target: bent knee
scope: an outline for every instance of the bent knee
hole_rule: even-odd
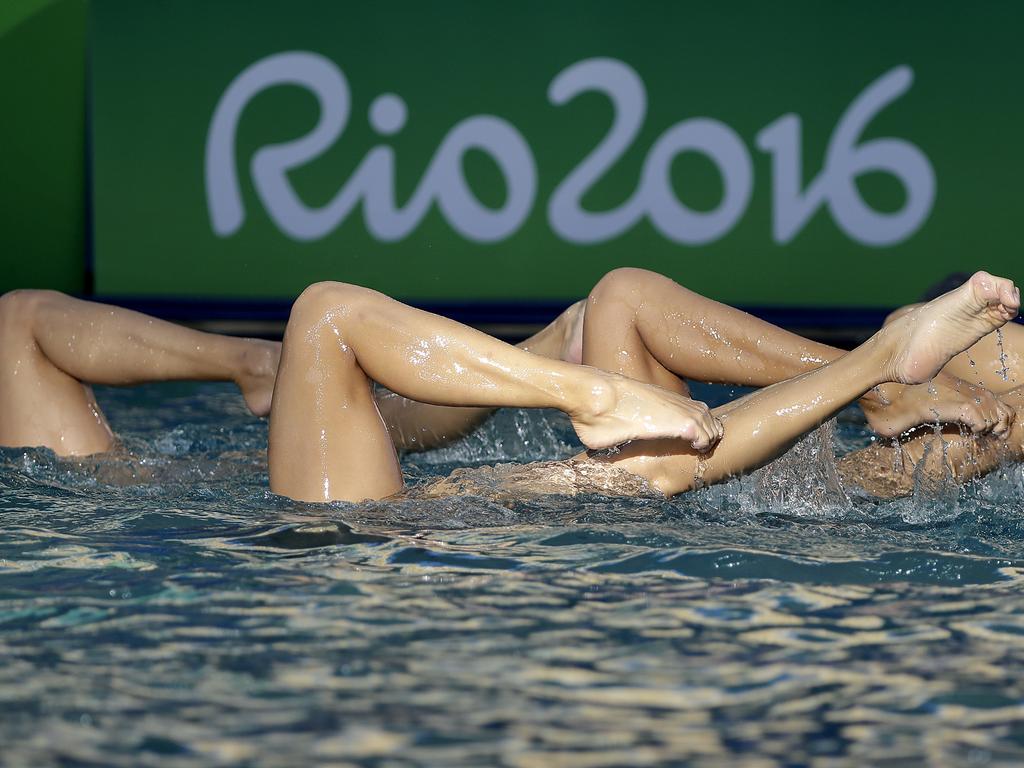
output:
[[[292,310],[293,315],[297,312],[304,314],[314,313],[319,314],[329,311],[340,311],[355,304],[360,300],[361,294],[368,290],[359,286],[333,281],[321,281],[310,285],[298,296],[293,305]]]
[[[651,281],[668,279],[656,273],[640,268],[624,267],[612,270],[599,280],[590,293],[587,300],[587,318],[590,323],[602,318],[612,319],[616,322],[622,320],[623,314],[634,316],[650,293]]]
[[[288,323],[289,328],[302,327],[308,328],[328,322],[336,329],[345,325],[368,306],[385,299],[382,294],[367,288],[345,283],[329,281],[323,281],[309,285],[297,298],[292,307]]]
[[[15,332],[30,332],[41,308],[46,305],[67,298],[57,291],[37,289],[17,289],[0,295],[0,329],[5,334]]]
[[[646,269],[631,267],[621,267],[610,271],[603,276],[593,288],[588,298],[592,300],[614,298],[631,303],[642,298],[645,292],[645,288],[653,281],[667,280],[664,276]]]

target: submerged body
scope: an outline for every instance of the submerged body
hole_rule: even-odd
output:
[[[876,443],[838,458],[837,467],[844,484],[850,488],[857,488],[877,498],[887,499],[913,495],[916,483],[948,479],[963,483],[984,475],[1002,465],[1021,460],[1024,456],[1024,433],[1018,420],[1006,437],[964,434],[960,429],[933,425],[915,429],[902,439]]]
[[[548,495],[574,496],[587,495],[664,498],[664,494],[650,484],[646,479],[623,468],[602,461],[571,459],[525,463],[501,463],[490,466],[457,469],[444,478],[433,481],[423,486],[402,491],[400,496],[416,498],[436,498],[457,495],[468,495],[480,497],[499,503],[509,500],[521,501],[532,497]]]
[[[891,499],[913,495],[916,484],[950,479],[959,483],[966,483],[999,467],[1024,458],[1024,423],[1022,419],[1007,436],[972,435],[959,428],[925,426],[911,432],[901,440],[880,441],[835,458],[835,466],[844,487],[880,499]],[[610,457],[585,454],[568,460],[533,462],[525,464],[506,463],[487,466],[455,469],[448,477],[400,492],[402,498],[434,498],[457,495],[473,495],[498,503],[512,503],[544,495],[668,498],[646,478],[608,461]],[[693,487],[699,487],[703,481],[698,468]]]

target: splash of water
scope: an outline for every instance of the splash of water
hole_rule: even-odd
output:
[[[564,415],[556,411],[531,412],[519,409],[501,409],[474,431],[446,446],[423,453],[413,453],[405,455],[403,462],[407,467],[428,469],[443,466],[515,461],[525,462],[568,457],[579,451],[570,422]]]
[[[896,475],[903,473],[905,462],[902,444],[899,438],[894,436],[891,440],[891,445],[893,449],[893,462],[892,467],[893,471]]]
[[[904,520],[910,524],[932,523],[956,518],[960,513],[960,505],[961,487],[953,474],[948,455],[948,443],[942,438],[941,425],[937,424],[933,426],[934,439],[926,442],[921,459],[915,467],[913,475],[913,495],[910,504],[903,513]]]
[[[997,347],[999,351],[998,359],[1000,364],[1000,368],[996,372],[1003,381],[1008,381],[1009,376],[1007,364],[1007,356],[1005,351],[1003,330],[1000,328],[996,330],[996,337]]]
[[[707,468],[707,460],[705,454],[698,454],[696,465],[694,471],[693,486],[693,490],[700,490],[705,487],[704,478]]]
[[[755,474],[756,484],[753,494],[756,503],[769,511],[817,517],[836,517],[847,513],[852,507],[852,503],[843,486],[835,461],[834,439],[836,422],[833,418],[800,440],[783,456],[761,469]]]

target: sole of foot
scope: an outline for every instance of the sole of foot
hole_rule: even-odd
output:
[[[901,346],[895,358],[892,380],[907,384],[919,384],[930,380],[954,356],[1017,316],[1020,306],[1020,293],[1013,281],[979,271],[960,287],[913,310],[886,327],[893,330],[893,337]]]

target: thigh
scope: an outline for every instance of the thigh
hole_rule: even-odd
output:
[[[375,404],[370,381],[360,367],[352,349],[345,344],[342,330],[326,319],[313,302],[300,300],[294,308],[285,335],[270,416],[269,461],[271,491],[298,500],[321,502],[336,500],[358,501],[389,496],[404,487],[393,443]]]
[[[686,395],[690,393],[684,381],[659,362],[643,340],[638,325],[638,303],[644,299],[637,292],[621,290],[621,286],[606,278],[597,284],[588,298],[584,317],[582,363],[649,383]]]
[[[42,352],[35,341],[32,326],[33,292],[14,292],[0,298],[0,445],[15,447],[28,446],[46,446],[60,455],[85,455],[109,450],[114,442],[113,434],[96,402],[91,389],[55,366]]]
[[[415,451],[426,450],[445,445],[471,432],[494,412],[494,408],[447,406],[441,406],[423,403],[403,397],[387,390],[379,390],[374,394],[378,409],[397,449]]]

